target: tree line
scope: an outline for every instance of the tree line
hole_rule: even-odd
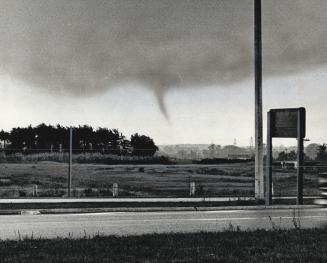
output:
[[[320,145],[317,145],[315,152],[315,158],[312,158],[313,160],[322,162],[326,162],[327,160],[327,145],[324,143]],[[283,151],[278,154],[277,160],[280,161],[291,161],[296,160],[297,156],[297,155],[296,151],[292,150],[293,151],[287,152]],[[310,160],[310,157],[305,154],[305,159]]]
[[[99,127],[96,129],[88,125],[79,126],[77,127],[72,127],[73,134],[72,139],[72,147],[74,152],[81,152],[94,151],[109,154],[125,155],[127,154],[143,156],[153,156],[158,149],[154,142],[150,137],[136,133],[134,134],[128,139],[117,129],[111,129]],[[2,147],[8,152],[17,152],[32,153],[45,151],[62,152],[69,148],[70,128],[59,125],[54,126],[43,123],[37,126],[19,127],[14,128],[9,132],[2,130],[0,132],[0,139],[2,142]]]

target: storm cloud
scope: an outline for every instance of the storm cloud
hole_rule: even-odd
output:
[[[121,83],[136,83],[146,86],[156,94],[161,111],[167,116],[163,98],[169,88],[201,87],[208,85],[226,86],[253,77],[253,0],[116,0],[0,0],[0,74],[7,74],[36,88],[35,92],[52,91],[73,96],[89,96],[100,93]],[[270,76],[296,73],[316,68],[327,62],[327,0],[263,0],[263,59],[265,76]]]

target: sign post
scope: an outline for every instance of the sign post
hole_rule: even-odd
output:
[[[303,204],[303,173],[304,153],[304,149],[303,140],[305,136],[305,130],[303,130],[302,125],[306,125],[302,123],[306,119],[302,120],[306,114],[303,108],[304,113],[301,113],[301,110],[298,111],[298,115],[297,122],[298,122],[297,127],[298,128],[297,135],[297,145],[298,149],[297,156],[297,165],[298,163],[297,172],[297,203],[298,205]]]
[[[265,196],[265,201],[266,205],[271,205],[272,203],[272,141],[271,130],[272,132],[271,123],[271,111],[269,111],[267,115],[267,139],[266,152],[267,150],[266,158],[267,166],[266,173],[266,177],[265,184],[266,182],[265,189],[266,187]]]
[[[297,144],[298,148],[297,155],[297,204],[303,204],[303,164],[304,160],[303,145],[303,140],[305,136],[305,112],[305,108],[301,107],[302,108],[274,109],[270,110],[267,115],[267,156],[266,179],[266,195],[265,197],[266,205],[272,205],[272,137],[287,138],[297,138]]]

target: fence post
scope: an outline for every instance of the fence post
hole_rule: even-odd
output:
[[[190,182],[190,197],[196,196],[195,195],[195,188],[196,190],[195,186],[195,182]]]
[[[112,191],[113,197],[118,197],[118,185],[119,184],[115,183],[114,182]]]

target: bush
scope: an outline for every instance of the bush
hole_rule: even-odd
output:
[[[99,152],[93,152],[89,153],[73,153],[72,159],[74,163],[88,163],[111,164],[172,164],[168,158],[163,156],[137,156],[123,155],[107,154],[103,154]],[[19,153],[7,154],[5,159],[0,159],[2,162],[15,163],[20,163],[25,162],[30,163],[34,163],[42,161],[63,162],[67,163],[69,161],[69,157],[68,153],[64,153],[54,152],[52,153],[48,152],[43,153],[25,154]]]
[[[86,197],[93,197],[98,196],[98,191],[94,191],[94,189],[92,188],[86,188],[88,189],[84,189],[84,193]]]
[[[62,197],[66,195],[66,191],[62,189],[46,189],[48,190],[39,191],[38,196],[41,197]]]
[[[20,190],[18,191],[19,197],[26,197],[27,196],[27,192],[24,190]]]
[[[112,190],[109,188],[103,188],[99,190],[99,194],[97,195],[107,197],[109,196],[112,196]]]

